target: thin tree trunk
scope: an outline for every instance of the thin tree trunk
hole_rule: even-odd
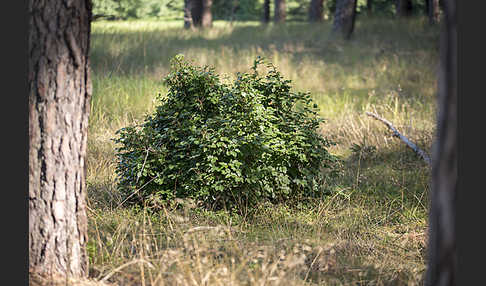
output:
[[[233,22],[235,18],[235,12],[239,5],[238,0],[232,0],[230,20],[230,25],[233,25]]]
[[[90,38],[91,10],[91,1],[45,0],[29,0],[29,27],[28,44],[29,54],[28,71],[29,95],[29,272],[37,274],[63,274],[75,277],[87,276],[88,260],[85,247],[87,242],[87,227],[85,177],[85,161],[91,92],[91,84],[88,58]]]
[[[202,0],[202,13],[201,26],[204,28],[208,28],[212,27],[212,13],[211,9],[212,9],[213,0]]]
[[[354,29],[356,13],[357,0],[336,0],[336,8],[334,18],[333,27],[332,31],[341,35],[345,39],[349,39],[351,36]]]
[[[263,7],[263,23],[269,23],[270,21],[270,0],[264,0]]]
[[[192,10],[193,0],[184,0],[184,28],[187,29],[193,29],[194,27],[192,16]]]
[[[449,286],[456,285],[457,274],[456,233],[456,199],[458,178],[457,157],[457,49],[457,27],[456,8],[454,0],[445,0],[444,5],[445,10],[444,23],[442,29],[438,95],[437,140],[433,149],[431,196],[429,216],[428,264],[425,285],[430,286]]]
[[[399,17],[406,17],[411,16],[411,15],[413,11],[413,5],[411,0],[396,0],[396,12]]]
[[[322,0],[311,0],[308,16],[310,22],[318,22],[322,21],[323,13],[323,7],[324,1]]]
[[[439,23],[440,19],[440,13],[439,0],[428,0],[428,11],[429,21],[432,25],[433,24]]]
[[[285,0],[275,0],[274,15],[274,21],[277,23],[281,23],[285,22],[286,18],[286,4]]]
[[[372,0],[367,0],[366,5],[367,12],[368,16],[372,14]]]
[[[190,7],[191,9],[191,13],[193,25],[195,27],[201,27],[202,25],[203,5],[203,0],[189,0],[191,3]]]

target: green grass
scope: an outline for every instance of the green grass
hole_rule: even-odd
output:
[[[261,26],[257,22],[237,23],[216,22],[214,29],[202,31],[186,31],[179,22],[135,21],[93,23],[91,43],[91,63],[93,71],[93,93],[88,142],[87,173],[88,195],[90,277],[127,285],[420,285],[424,273],[427,225],[429,169],[425,163],[398,139],[393,137],[383,124],[365,115],[366,110],[376,112],[390,121],[405,135],[429,153],[435,130],[435,121],[439,28],[428,26],[426,19],[399,20],[376,18],[358,18],[354,36],[349,42],[333,41],[330,37],[331,23],[311,24],[301,23]],[[161,80],[168,72],[170,58],[179,53],[199,65],[213,65],[217,72],[233,79],[237,71],[248,71],[257,55],[264,56],[273,62],[286,78],[290,78],[296,90],[310,91],[326,120],[321,133],[338,143],[329,150],[342,158],[340,174],[326,181],[327,196],[310,204],[295,202],[290,205],[257,205],[254,212],[245,216],[236,213],[200,211],[183,201],[185,208],[165,207],[155,214],[147,209],[137,210],[121,205],[121,198],[116,189],[114,138],[116,130],[140,121],[154,109],[156,94],[167,92]]]

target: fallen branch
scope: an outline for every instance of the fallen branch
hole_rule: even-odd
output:
[[[416,153],[421,157],[422,157],[425,162],[430,166],[431,164],[431,160],[427,153],[420,149],[417,145],[412,142],[406,137],[399,133],[395,127],[387,120],[383,118],[382,118],[375,114],[370,112],[366,112],[367,115],[372,117],[384,123],[387,127],[393,131],[393,135],[400,138],[403,142],[404,142]]]

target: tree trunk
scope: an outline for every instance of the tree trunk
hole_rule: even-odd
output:
[[[184,28],[187,29],[193,29],[194,27],[192,15],[192,10],[193,0],[184,0]]]
[[[212,27],[212,13],[211,9],[212,9],[213,0],[202,0],[202,13],[201,26],[204,28],[208,28]]]
[[[277,23],[281,23],[285,22],[286,18],[286,4],[285,0],[275,0],[274,15],[274,21]]]
[[[399,17],[407,17],[411,15],[413,11],[413,9],[412,0],[396,0],[396,12]]]
[[[310,22],[318,22],[322,21],[323,11],[323,0],[311,0],[308,16]]]
[[[372,14],[372,0],[367,0],[366,5],[367,12],[368,16]]]
[[[213,0],[184,0],[189,2],[187,15],[190,13],[192,21],[193,27],[198,27],[207,28],[212,27],[212,13],[211,9],[212,9]]]
[[[263,23],[269,23],[270,21],[270,0],[264,0],[263,7]]]
[[[428,0],[428,11],[429,21],[432,25],[433,24],[439,23],[440,19],[440,13],[439,0]]]
[[[232,0],[231,3],[232,3],[231,7],[230,24],[231,25],[233,25],[233,22],[235,18],[235,13],[239,6],[239,0]]]
[[[430,286],[456,285],[457,272],[456,239],[456,199],[458,178],[457,159],[457,51],[457,29],[456,8],[454,0],[448,0],[444,2],[445,11],[444,22],[442,29],[438,95],[437,138],[433,151],[432,179],[430,200],[429,223],[428,263],[425,285]]]
[[[29,272],[42,275],[61,274],[76,277],[86,276],[88,272],[88,260],[85,248],[87,241],[87,228],[85,175],[84,171],[91,92],[91,85],[88,56],[90,43],[91,1],[45,0],[29,0],[29,25],[28,46],[29,52],[28,71],[29,95]]]
[[[203,4],[203,0],[187,0],[190,1],[190,6],[191,10],[190,10],[192,18],[192,22],[194,27],[201,27],[202,25]]]
[[[349,39],[351,36],[354,29],[355,20],[356,14],[356,10],[357,0],[336,0],[336,6],[333,25],[333,30],[332,28],[333,33],[338,33],[343,36],[344,39]]]

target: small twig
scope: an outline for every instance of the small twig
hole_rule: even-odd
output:
[[[102,279],[99,281],[102,282],[107,281],[109,278],[122,269],[130,265],[137,263],[145,263],[151,268],[155,267],[149,262],[143,259],[136,259],[131,261],[130,261],[120,266],[113,270]]]
[[[136,184],[138,183],[139,179],[141,176],[143,172],[145,165],[149,152],[148,148],[147,150],[146,148],[146,153],[142,167],[140,171],[137,175]]]
[[[142,189],[156,178],[160,175],[158,173],[157,176],[156,176],[152,178],[142,186],[138,189],[136,190],[129,196],[116,207],[117,208],[119,207],[129,199],[137,193]]]
[[[415,144],[412,142],[406,137],[399,133],[397,129],[394,127],[392,123],[385,119],[380,117],[379,116],[375,114],[370,112],[366,112],[367,115],[372,117],[384,123],[387,127],[393,131],[393,135],[400,138],[404,143],[405,143],[425,161],[430,167],[431,163],[431,160],[429,156]]]
[[[314,264],[317,260],[319,256],[323,250],[322,248],[320,249],[319,250],[317,254],[310,265],[308,270],[305,276],[304,281],[307,281],[308,276],[310,272],[311,271]]]

